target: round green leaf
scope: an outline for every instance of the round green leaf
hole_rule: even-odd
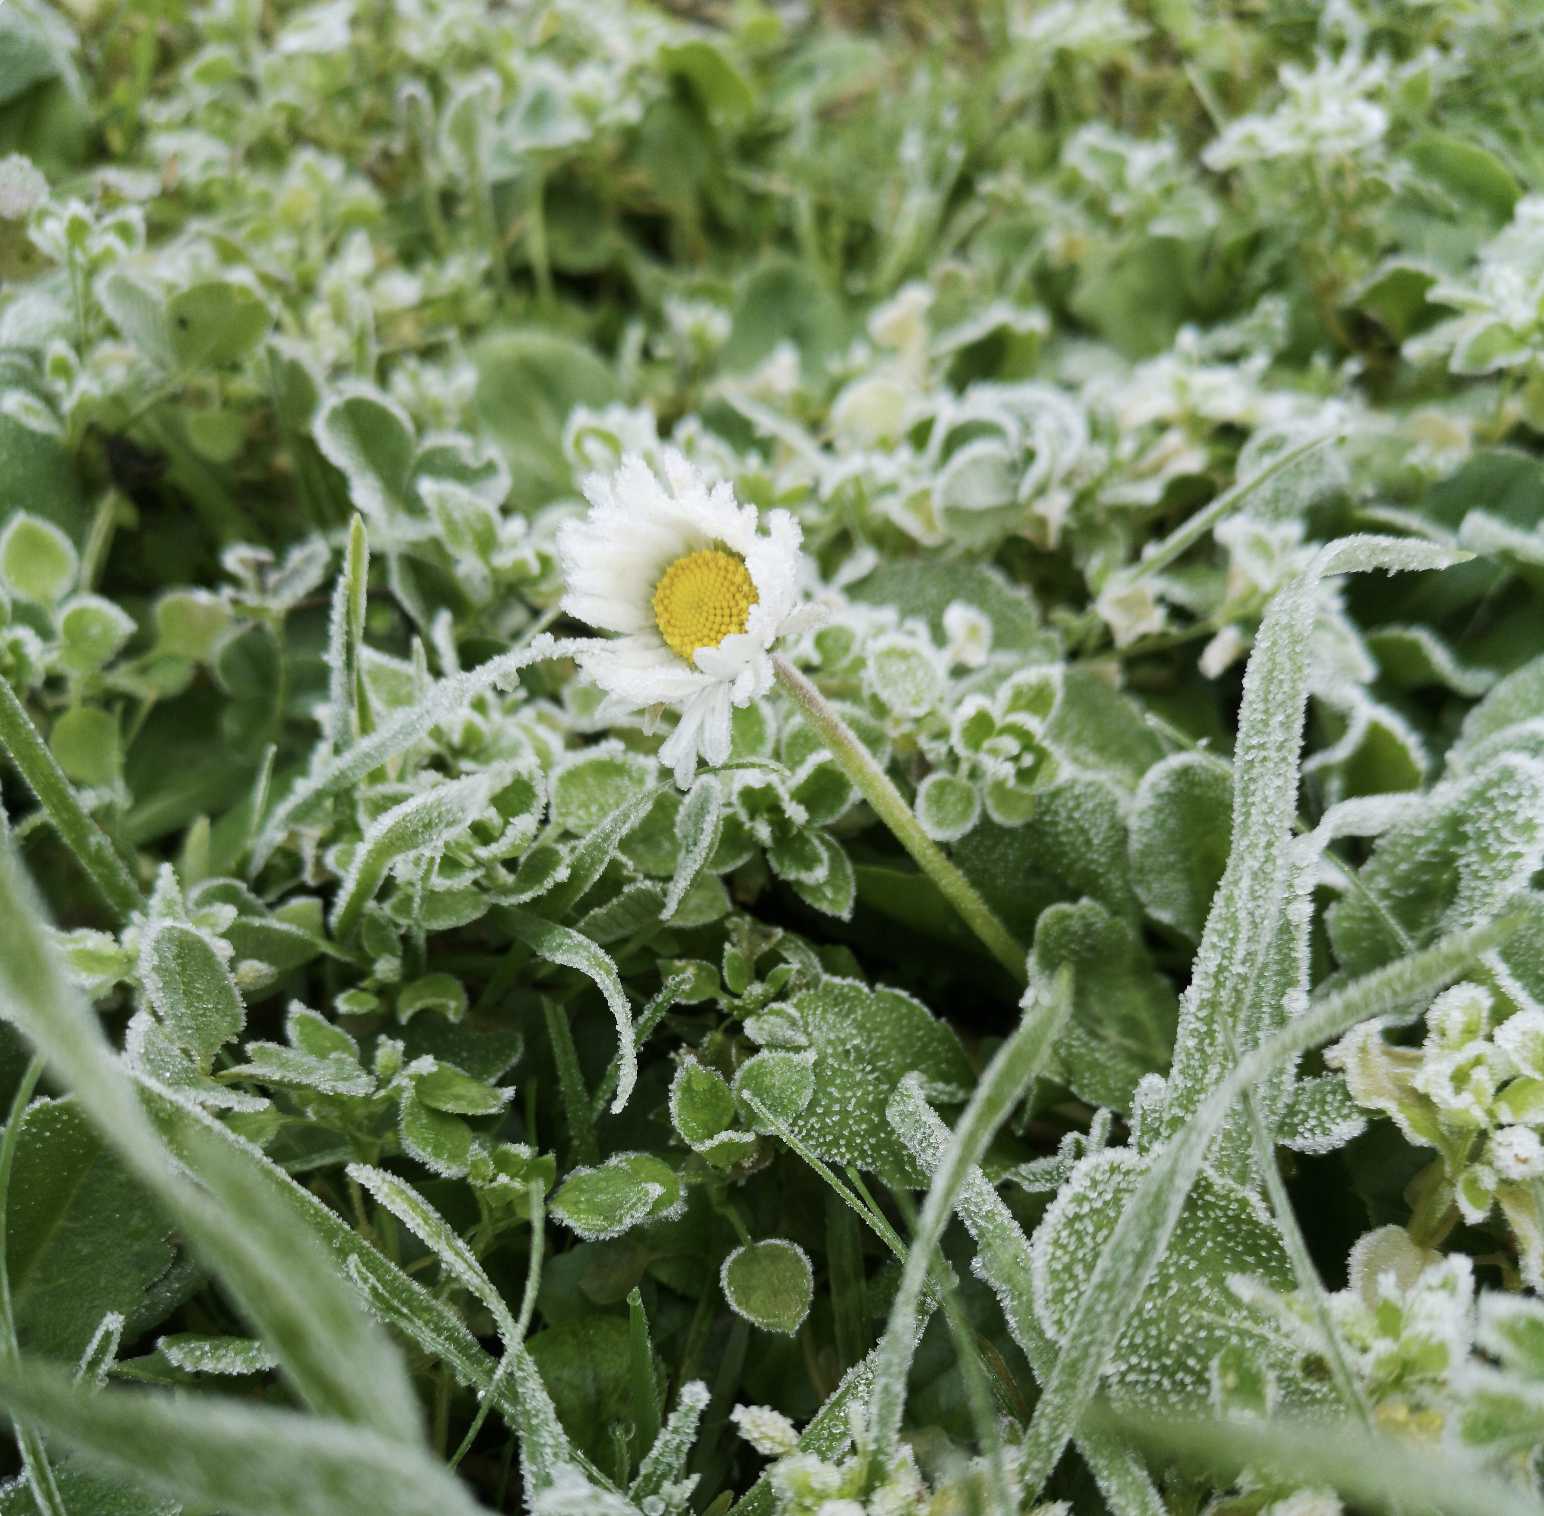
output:
[[[813,1269],[808,1255],[797,1245],[784,1239],[768,1239],[737,1248],[725,1259],[721,1272],[721,1283],[726,1299],[736,1313],[763,1330],[793,1336],[807,1317],[813,1298]]]

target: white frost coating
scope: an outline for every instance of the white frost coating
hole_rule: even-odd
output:
[[[1307,569],[1278,592],[1267,610],[1246,672],[1234,761],[1233,841],[1225,873],[1213,900],[1181,1009],[1164,1122],[1165,1136],[1178,1130],[1226,1074],[1231,1063],[1276,1028],[1290,985],[1286,979],[1302,953],[1278,951],[1273,939],[1295,891],[1289,840],[1297,806],[1298,764],[1311,671],[1310,655],[1319,604],[1318,583],[1326,575],[1379,568],[1390,570],[1441,568],[1462,557],[1438,545],[1364,535],[1341,539],[1317,551]],[[1237,1173],[1247,1162],[1248,1139],[1235,1113],[1225,1140]]]
[[[798,1444],[798,1432],[792,1421],[782,1413],[772,1408],[758,1405],[736,1405],[730,1415],[741,1437],[765,1457],[779,1457],[794,1453]]]
[[[620,981],[614,961],[606,951],[577,931],[519,910],[510,910],[510,925],[517,936],[547,961],[585,973],[600,990],[615,1020],[618,1039],[618,1089],[609,1110],[618,1113],[626,1106],[636,1084],[638,1072],[637,1051],[630,1005]]]
[[[542,633],[525,646],[495,657],[470,672],[448,676],[432,686],[418,704],[402,712],[340,754],[333,754],[325,744],[319,745],[310,774],[298,783],[273,811],[254,844],[249,874],[255,877],[292,828],[304,823],[328,795],[351,785],[414,745],[433,729],[454,719],[478,696],[510,682],[525,667],[546,659],[570,656],[586,644],[586,639],[559,640]]]
[[[682,1384],[677,1396],[677,1403],[640,1465],[638,1473],[628,1493],[638,1504],[665,1492],[685,1491],[679,1503],[684,1505],[696,1483],[696,1476],[685,1477],[686,1465],[695,1442],[702,1415],[711,1399],[708,1387],[699,1379]]]
[[[678,834],[682,840],[679,857],[659,918],[668,921],[676,912],[716,847],[722,827],[724,794],[722,782],[714,775],[706,774],[697,779],[683,802],[678,819]]]
[[[561,1464],[554,1470],[551,1483],[534,1494],[529,1506],[532,1516],[638,1516],[638,1507],[625,1498],[595,1485],[573,1464]]]
[[[189,1372],[231,1376],[242,1376],[268,1371],[278,1366],[278,1361],[267,1345],[256,1339],[233,1337],[206,1337],[193,1334],[179,1334],[159,1338],[157,1348],[173,1367]]]
[[[1025,1354],[1040,1385],[1048,1381],[1056,1353],[1035,1315],[1030,1286],[1029,1242],[1013,1216],[978,1167],[971,1168],[956,1198],[955,1210],[979,1248],[972,1270],[993,1290],[1013,1338]],[[1104,1431],[1090,1428],[1080,1432],[1075,1443],[1096,1481],[1113,1516],[1166,1516],[1166,1508],[1140,1458],[1121,1440]],[[892,1100],[888,1112],[891,1123],[925,1173],[933,1174],[952,1136],[948,1128],[927,1103],[915,1081],[904,1084]]]
[[[491,798],[511,777],[511,769],[504,766],[439,783],[392,806],[370,824],[355,852],[347,874],[340,883],[330,920],[335,933],[345,932],[372,897],[389,870],[417,856],[437,853],[450,839],[465,831],[485,810]]]
[[[516,1325],[505,1301],[468,1245],[428,1201],[403,1179],[384,1170],[356,1162],[347,1166],[346,1173],[435,1253],[447,1270],[490,1311],[507,1348],[518,1341]]]
[[[76,1378],[78,1383],[88,1383],[98,1388],[104,1385],[118,1353],[126,1319],[121,1312],[109,1311],[104,1315],[83,1352],[77,1370]]]
[[[720,1271],[720,1286],[725,1299],[735,1313],[762,1330],[785,1336],[795,1335],[807,1315],[813,1299],[813,1266],[808,1254],[799,1244],[785,1238],[772,1238],[738,1246],[724,1258]],[[735,1264],[752,1252],[768,1253],[773,1251],[780,1252],[793,1260],[802,1292],[802,1307],[798,1319],[784,1324],[771,1320],[765,1315],[752,1314],[749,1303],[737,1295],[730,1278]]]

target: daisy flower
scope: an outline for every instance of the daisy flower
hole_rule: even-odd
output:
[[[812,624],[810,610],[800,605],[801,527],[787,511],[772,511],[762,524],[754,507],[740,505],[727,481],[710,486],[681,452],[666,450],[657,471],[636,454],[625,457],[613,475],[593,474],[582,483],[590,511],[560,528],[557,546],[566,585],[564,611],[615,637],[594,640],[575,655],[584,673],[608,695],[611,714],[674,707],[680,720],[658,754],[683,788],[691,783],[699,753],[711,765],[723,764],[730,754],[731,712],[766,692],[773,680],[772,650],[779,640]]]

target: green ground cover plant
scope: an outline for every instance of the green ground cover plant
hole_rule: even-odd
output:
[[[1544,96],[1544,29],[1533,1],[1014,0],[644,5],[613,0],[0,0],[0,1407],[0,1515],[567,1516],[1309,1516],[1544,1512]]]

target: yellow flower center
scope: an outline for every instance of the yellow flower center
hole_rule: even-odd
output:
[[[665,570],[654,591],[652,607],[660,634],[672,651],[690,664],[698,648],[718,646],[726,637],[746,631],[750,609],[759,599],[751,576],[742,558],[720,548],[700,549],[676,560]]]

